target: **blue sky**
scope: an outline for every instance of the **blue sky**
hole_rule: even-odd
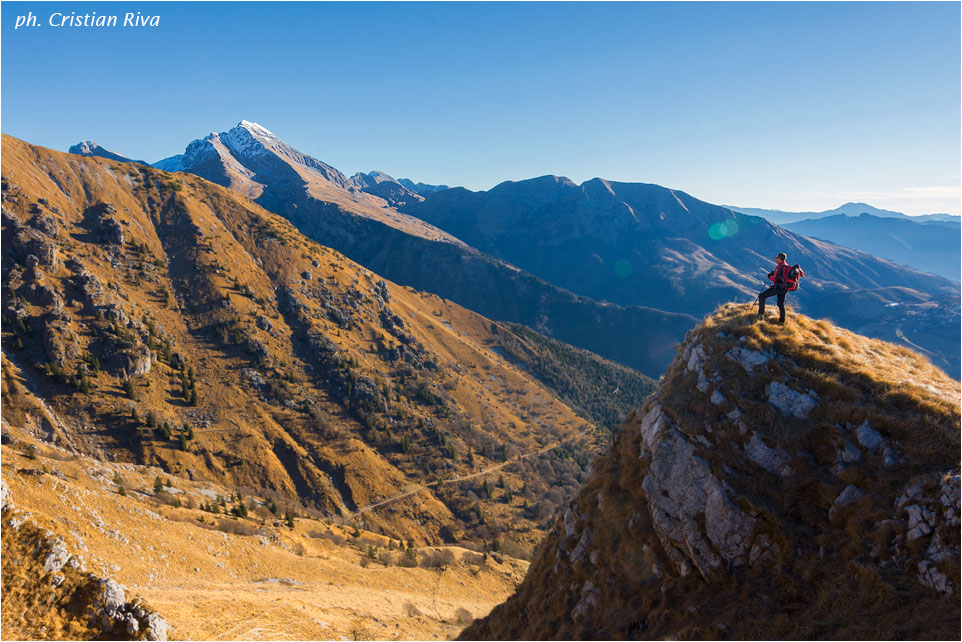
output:
[[[191,139],[229,128],[242,119],[258,122],[295,146],[349,173],[379,169],[397,177],[485,189],[503,181],[556,173],[580,181],[596,177],[663,184],[711,202],[795,210],[821,210],[854,200],[911,213],[960,211],[960,3],[493,3],[2,3],[2,132],[60,150],[82,139],[92,139],[117,152],[151,161],[180,152]],[[159,28],[14,28],[16,16],[32,11],[44,24],[52,12],[161,15]]]

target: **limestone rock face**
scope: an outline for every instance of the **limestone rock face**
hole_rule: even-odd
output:
[[[790,415],[801,418],[805,418],[818,403],[810,394],[804,394],[796,391],[779,381],[772,381],[768,387],[768,399],[771,404],[780,410],[783,414]]]
[[[642,484],[647,495],[655,530],[663,546],[684,576],[693,565],[704,577],[723,563],[745,563],[744,555],[752,533],[755,521],[732,503],[718,479],[714,476],[705,460],[695,454],[695,445],[675,428],[668,428],[657,402],[653,401],[649,407],[654,406],[653,412],[663,428],[651,438],[652,446],[649,451],[651,461],[649,471]]]
[[[142,376],[150,372],[152,365],[152,356],[150,351],[146,346],[138,345],[122,351],[116,356],[119,362],[119,367],[126,377]]]
[[[746,454],[749,459],[766,470],[775,474],[782,475],[786,475],[790,474],[791,470],[790,462],[791,458],[789,454],[783,450],[775,448],[769,448],[760,437],[757,432],[753,432],[751,439],[745,448]]]

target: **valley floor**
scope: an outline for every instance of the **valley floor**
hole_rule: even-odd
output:
[[[213,640],[240,639],[452,639],[474,617],[483,616],[512,593],[527,571],[527,563],[495,554],[484,556],[454,546],[446,549],[451,555],[435,568],[396,566],[403,556],[386,537],[308,518],[297,518],[293,529],[269,515],[236,519],[189,508],[230,496],[227,490],[211,484],[169,477],[156,468],[104,462],[75,456],[45,445],[29,450],[22,444],[2,447],[2,473],[16,508],[64,539],[68,550],[84,558],[88,571],[114,579],[127,588],[128,598],[140,597],[169,622],[173,639]],[[29,621],[42,615],[20,611],[5,597],[2,631],[5,640],[37,636]],[[433,553],[440,558],[437,547],[417,550],[421,565]],[[157,494],[153,487],[157,476],[174,484]],[[387,564],[369,559],[386,557]],[[122,483],[126,496],[117,492]]]

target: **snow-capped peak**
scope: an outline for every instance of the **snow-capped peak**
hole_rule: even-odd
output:
[[[268,139],[279,140],[277,136],[259,124],[245,120],[241,120],[237,127],[245,129],[255,137]]]

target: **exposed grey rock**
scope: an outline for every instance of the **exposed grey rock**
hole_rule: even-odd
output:
[[[693,343],[687,347],[684,357],[687,362],[686,369],[696,374],[697,380],[696,387],[700,392],[707,393],[709,389],[709,384],[704,369],[704,363],[707,357],[703,346],[699,343]]]
[[[118,357],[120,364],[120,368],[127,378],[145,375],[150,372],[152,365],[152,356],[150,351],[145,345],[139,345],[132,348],[121,351]]]
[[[870,423],[866,420],[864,423],[856,428],[856,437],[861,445],[866,448],[869,452],[876,453],[880,451],[884,444],[885,440],[878,431],[871,427]]]
[[[660,437],[666,426],[666,424],[661,406],[655,402],[648,403],[648,409],[640,423],[640,430],[642,438],[642,448],[641,455],[644,456],[651,453],[655,444]]]
[[[44,549],[43,569],[45,573],[53,573],[58,572],[66,565],[70,558],[70,554],[67,549],[63,539],[59,538],[47,540],[37,547]]]
[[[151,613],[147,616],[146,639],[150,641],[163,642],[167,642],[169,631],[169,625],[163,617],[156,613]]]
[[[890,446],[886,446],[883,451],[883,464],[885,468],[889,468],[901,462],[901,458],[897,452]]]
[[[783,450],[778,448],[771,448],[766,445],[757,432],[753,432],[752,437],[749,442],[745,447],[746,454],[750,460],[771,473],[785,476],[791,473],[791,468],[790,464],[791,458],[789,454]]]
[[[260,329],[269,332],[273,329],[273,323],[265,317],[263,315],[259,315],[256,320],[256,326]]]
[[[843,446],[839,451],[836,460],[845,463],[855,463],[861,460],[862,456],[861,450],[851,442],[845,439]]]
[[[56,245],[50,241],[42,239],[36,239],[29,243],[28,251],[31,252],[31,256],[35,257],[38,265],[52,268],[56,268],[58,264],[58,254]]]
[[[65,576],[59,573],[54,573],[49,580],[54,587],[58,587],[62,585],[66,579]]]
[[[589,580],[582,589],[582,597],[572,610],[571,615],[572,619],[576,621],[582,620],[591,610],[597,607],[600,595],[600,591],[599,587],[595,587],[593,583]]]
[[[648,499],[655,531],[665,549],[683,575],[692,564],[705,577],[724,562],[742,563],[755,521],[731,502],[720,482],[715,478],[706,462],[694,454],[694,446],[677,429],[669,428],[654,436],[656,441],[651,449],[651,465],[642,485]]]
[[[80,352],[77,335],[70,327],[69,322],[53,316],[49,316],[45,321],[42,338],[44,349],[49,361],[61,367],[65,366],[68,361],[78,357]]]
[[[74,262],[81,267],[74,277],[74,282],[80,290],[86,302],[94,306],[99,306],[106,304],[103,282],[96,275],[89,273],[81,264]]]
[[[918,564],[918,578],[921,583],[943,594],[951,594],[954,588],[951,581],[942,573],[938,570],[937,565],[928,560],[924,560]]]
[[[256,358],[261,359],[265,359],[269,357],[269,352],[265,344],[257,338],[252,337],[248,337],[246,341],[246,351]]]
[[[727,357],[742,366],[749,374],[753,374],[755,369],[768,363],[769,357],[759,351],[753,350],[740,346],[736,346],[727,353]]]
[[[944,510],[947,525],[953,527],[959,526],[960,522],[960,473],[950,473],[943,478],[940,487],[940,496],[939,500]]]
[[[122,224],[115,217],[116,213],[116,209],[113,205],[105,203],[100,203],[88,208],[87,213],[95,217],[97,229],[99,233],[101,240],[110,244],[121,245],[125,242],[125,237]]]
[[[784,414],[802,418],[807,417],[811,410],[817,406],[816,400],[808,394],[799,393],[781,382],[772,380],[766,388],[769,402]]]
[[[382,279],[375,284],[374,288],[374,292],[386,303],[391,303],[391,296],[386,282]]]
[[[113,617],[119,614],[126,604],[126,599],[124,590],[116,581],[110,578],[100,579],[99,585],[100,591],[96,599],[95,605],[97,609]]]
[[[116,322],[123,326],[127,325],[129,321],[128,317],[121,307],[115,303],[109,303],[97,309],[102,313],[105,320]]]
[[[905,505],[915,500],[919,500],[923,497],[922,487],[919,485],[911,485],[906,487],[903,493],[896,501],[895,505],[896,511],[900,511]]]
[[[574,564],[584,562],[587,557],[589,548],[593,541],[593,534],[590,529],[586,527],[582,532],[581,537],[569,556],[570,561]]]
[[[2,503],[0,510],[5,510],[13,507],[12,495],[8,487],[4,481],[0,480],[0,503]]]
[[[727,401],[726,397],[720,391],[716,390],[711,393],[710,401],[715,405],[721,405]]]
[[[776,544],[765,534],[760,534],[755,540],[749,552],[749,565],[753,567],[762,566],[769,566],[775,562],[780,552],[780,547]]]
[[[917,504],[913,504],[905,507],[908,518],[908,532],[906,536],[906,541],[912,541],[920,537],[930,534],[932,531],[932,524],[935,520],[935,513],[929,509]]]
[[[839,508],[850,504],[864,496],[864,492],[856,486],[850,485],[844,489],[835,500],[829,511],[829,519],[832,519],[837,512]]]
[[[50,237],[56,237],[59,232],[59,225],[56,220],[56,219],[49,215],[43,213],[39,213],[30,219],[27,223],[33,228]]]
[[[126,626],[126,630],[128,634],[132,636],[138,633],[140,627],[139,622],[136,617],[133,613],[127,613],[124,618],[124,622]]]
[[[569,506],[565,511],[563,518],[564,527],[566,535],[569,537],[573,536],[576,532],[576,517],[574,512]]]
[[[259,372],[251,368],[244,368],[241,372],[255,387],[262,389],[267,387],[267,382]]]

